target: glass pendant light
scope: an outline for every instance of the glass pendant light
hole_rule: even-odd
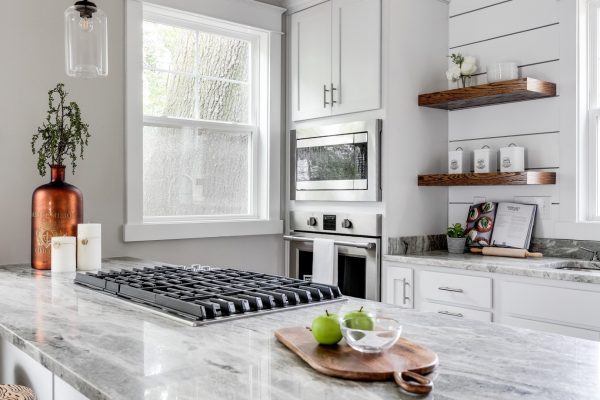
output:
[[[107,15],[91,1],[83,0],[77,2],[65,11],[65,39],[66,71],[67,75],[72,77],[91,78],[108,75],[107,50]]]

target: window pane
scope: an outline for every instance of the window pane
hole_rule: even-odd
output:
[[[200,32],[198,37],[199,45],[199,74],[206,76],[248,82],[249,78],[249,66],[250,42],[218,35]]]
[[[144,130],[143,153],[144,173],[143,184],[145,217],[160,216],[186,216],[201,215],[208,216],[231,215],[250,215],[248,191],[251,184],[249,180],[251,132],[226,132],[222,131],[163,128],[146,126]]]
[[[189,76],[162,72],[153,72],[145,70],[144,73],[144,114],[152,116],[165,116],[183,118],[193,118],[195,105],[194,86],[194,78]]]
[[[144,68],[156,68],[164,70],[184,72],[193,72],[194,68],[196,47],[196,33],[193,31],[166,25],[144,21],[143,26]]]
[[[205,120],[245,123],[249,123],[249,90],[248,85],[228,82],[202,79],[200,83],[199,94],[199,118]]]

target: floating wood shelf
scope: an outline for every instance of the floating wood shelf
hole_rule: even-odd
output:
[[[494,185],[548,185],[556,183],[556,172],[534,171],[526,171],[524,172],[508,172],[486,173],[445,174],[418,175],[418,186],[471,186]]]
[[[418,102],[419,106],[449,110],[456,110],[505,103],[523,101],[556,96],[556,84],[532,78],[527,77],[518,79],[499,82],[488,84],[419,95]]]

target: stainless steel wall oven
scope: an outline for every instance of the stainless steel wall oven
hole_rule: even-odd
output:
[[[283,238],[289,242],[289,276],[305,280],[310,280],[312,276],[313,243],[314,238],[325,238],[334,240],[337,253],[334,265],[334,282],[345,295],[379,301],[380,297],[381,262],[381,214],[345,214],[301,212],[290,212],[290,223],[291,233]]]

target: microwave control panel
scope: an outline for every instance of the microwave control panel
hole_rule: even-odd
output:
[[[323,230],[332,231],[336,231],[337,221],[337,216],[335,215],[323,215]]]

